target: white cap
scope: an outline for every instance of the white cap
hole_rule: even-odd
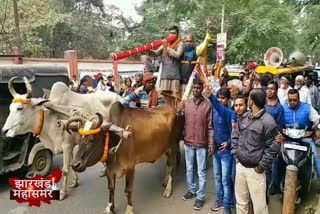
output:
[[[300,80],[304,81],[304,77],[302,75],[298,75],[297,77],[296,75],[295,81]]]

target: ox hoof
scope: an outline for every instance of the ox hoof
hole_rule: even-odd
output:
[[[59,198],[61,201],[65,199],[67,197],[67,193],[61,192],[60,191],[60,196],[59,197],[61,198]]]
[[[166,188],[165,189],[163,193],[163,197],[164,197],[168,198],[172,196],[172,191],[171,184],[168,183]]]
[[[107,214],[113,214],[114,212],[110,210],[106,210],[102,213]]]
[[[79,183],[77,182],[73,182],[68,186],[71,188],[75,188],[79,186]]]
[[[162,184],[163,187],[166,187],[168,182],[168,176],[166,176]]]
[[[108,203],[108,206],[105,208],[104,213],[105,214],[113,214],[114,212],[113,213],[112,203]]]
[[[133,206],[127,205],[127,208],[125,214],[134,214],[134,210]]]
[[[167,184],[163,194],[163,198],[164,197],[168,198],[171,197],[172,193],[172,179],[171,175],[170,175],[166,177],[167,181]]]
[[[170,198],[172,196],[172,192],[167,190],[165,190],[163,194],[163,197]]]

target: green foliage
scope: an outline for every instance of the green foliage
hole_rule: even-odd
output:
[[[79,50],[79,57],[108,58],[110,53],[114,51],[124,39],[124,35],[127,29],[124,26],[124,22],[129,27],[128,20],[125,19],[118,8],[110,6],[106,12],[103,4],[103,0],[50,0],[46,1],[40,0],[20,0],[18,3],[23,54],[27,56],[50,57],[64,57],[64,50],[73,49]],[[3,26],[0,36],[0,49],[3,54],[11,54],[15,43],[15,29],[14,18],[11,4],[11,0],[1,0],[10,2],[6,11],[5,4],[0,4],[0,22]],[[4,23],[3,20],[4,14],[6,14],[7,18]]]
[[[237,10],[233,11],[231,10],[227,12],[227,32],[229,33],[228,40],[228,48],[227,53],[229,58],[238,61],[248,60],[251,59],[262,60],[264,54],[268,48],[275,46],[281,48],[285,53],[289,54],[294,48],[296,32],[292,21],[294,17],[289,7],[283,7],[278,0],[257,0],[255,1],[251,1],[243,5],[238,5]]]
[[[210,17],[217,21],[213,34],[220,33],[220,25],[222,9],[222,5],[225,4],[225,30],[228,36],[227,56],[230,61],[240,61],[252,59],[263,60],[263,55],[268,48],[275,46],[282,48],[285,53],[294,50],[296,30],[293,23],[294,15],[290,6],[281,5],[278,0],[256,0],[252,1],[216,0],[163,0],[153,4],[151,9],[147,2],[141,7],[149,8],[146,13],[142,13],[144,20],[141,25],[148,29],[150,33],[159,36],[155,28],[170,23],[163,15],[164,8],[169,17],[182,27],[182,36],[191,33],[195,36],[197,43],[201,42],[205,35],[205,20]],[[209,51],[212,60],[215,50],[214,46]],[[164,7],[154,5],[164,4]],[[144,34],[145,39],[150,36]],[[157,23],[156,27],[153,23]]]
[[[288,0],[284,1],[274,0],[145,0],[140,7],[136,8],[138,13],[143,17],[141,23],[136,23],[131,19],[125,18],[122,12],[114,6],[103,4],[104,0],[18,0],[23,53],[28,56],[63,57],[64,51],[70,49],[79,50],[79,57],[109,58],[110,53],[131,49],[156,40],[165,38],[168,34],[166,29],[173,25],[178,25],[180,29],[182,38],[191,33],[195,36],[196,44],[201,42],[205,35],[205,21],[209,16],[216,21],[213,31],[213,36],[220,32],[222,5],[225,5],[225,19],[224,28],[227,33],[227,59],[232,62],[239,62],[253,59],[262,60],[267,49],[274,46],[279,47],[284,51],[286,58],[294,49],[299,49],[307,55],[313,56],[314,61],[320,62],[320,0]],[[1,0],[0,9],[0,52],[10,54],[12,49],[15,45],[15,26],[11,0]],[[210,61],[215,59],[215,41],[208,51]],[[134,56],[137,60],[140,56]]]
[[[303,50],[306,54],[310,55],[313,57],[313,61],[318,62],[320,62],[320,5],[308,5],[304,7],[303,11],[301,11],[301,16],[302,16],[299,20],[297,26],[299,29],[299,34],[297,35],[297,39],[298,43],[297,44],[299,49]]]

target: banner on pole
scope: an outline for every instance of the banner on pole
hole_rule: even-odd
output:
[[[227,34],[225,33],[221,33],[217,34],[217,43],[216,60],[217,62],[225,59],[225,50],[227,43]]]
[[[217,36],[217,46],[222,45],[225,47],[226,47],[227,43],[227,34],[225,33],[218,33]]]

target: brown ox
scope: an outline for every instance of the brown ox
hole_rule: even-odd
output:
[[[167,174],[164,183],[165,189],[163,195],[165,197],[170,197],[172,194],[172,178],[176,164],[176,156],[180,138],[183,127],[183,123],[181,119],[177,117],[173,108],[167,105],[156,107],[152,109],[132,109],[124,107],[121,103],[117,102],[112,105],[110,113],[111,117],[111,122],[115,125],[121,127],[129,126],[132,136],[122,142],[115,153],[109,155],[106,164],[106,172],[108,180],[109,196],[109,202],[104,213],[111,213],[115,210],[114,200],[114,196],[116,177],[120,177],[125,174],[126,182],[125,192],[127,196],[128,203],[126,213],[133,214],[132,194],[135,165],[139,163],[153,162],[160,158],[165,152],[168,156],[167,165]],[[87,135],[81,138],[78,150],[72,164],[72,168],[76,171],[81,172],[85,170],[85,168],[93,165],[99,161],[103,155],[105,142],[105,132],[106,128],[102,125],[103,131],[94,135]],[[119,137],[110,133],[110,148],[116,146]]]

